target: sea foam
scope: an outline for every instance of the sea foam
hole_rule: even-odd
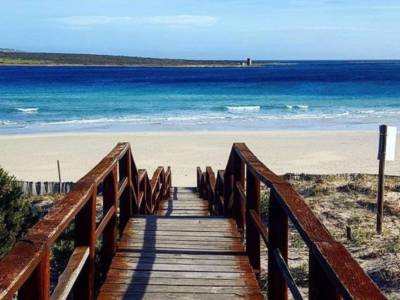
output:
[[[236,112],[234,113],[243,112],[256,112],[260,111],[261,107],[256,105],[250,105],[248,106],[226,106],[226,109],[230,112]]]
[[[299,109],[306,110],[310,107],[307,105],[285,105],[286,108],[290,110],[295,109]]]
[[[37,113],[39,110],[39,108],[35,107],[31,108],[16,108],[17,111],[25,113]]]

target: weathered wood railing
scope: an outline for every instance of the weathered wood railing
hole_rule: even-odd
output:
[[[98,240],[102,239],[101,259],[103,264],[107,266],[115,253],[118,237],[117,225],[121,232],[129,220],[135,213],[150,214],[156,211],[161,200],[168,198],[171,188],[171,170],[159,167],[150,180],[145,170],[138,171],[132,156],[129,143],[120,143],[95,167],[85,176],[76,183],[72,191],[54,205],[47,215],[33,227],[27,233],[0,262],[0,299],[11,299],[17,293],[19,299],[66,299],[70,293],[75,291],[73,299],[93,299],[95,295],[95,245]],[[75,248],[64,271],[61,275],[53,292],[50,297],[50,264],[52,247],[57,239],[69,225],[75,223]],[[102,190],[103,210],[103,216],[100,221],[96,221],[96,205],[98,197],[98,190]]]
[[[300,195],[294,190],[290,184],[267,168],[243,143],[237,143],[233,145],[225,171],[218,171],[216,181],[211,167],[207,167],[204,173],[197,167],[197,176],[198,190],[201,196],[209,201],[211,214],[230,216],[234,218],[239,229],[245,237],[246,251],[253,269],[258,277],[260,273],[260,236],[268,247],[268,299],[288,299],[288,287],[295,299],[303,299],[293,279],[288,266],[288,220],[290,220],[303,239],[309,250],[309,299],[386,299],[381,292],[341,243],[335,241],[326,228],[318,219]],[[260,183],[265,184],[270,190],[268,217],[268,228],[263,224],[260,214]]]

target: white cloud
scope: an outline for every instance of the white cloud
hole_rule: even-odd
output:
[[[115,17],[109,16],[73,16],[57,18],[54,20],[68,27],[77,28],[84,28],[102,25],[113,24],[139,24],[160,25],[173,27],[202,26],[210,26],[214,24],[219,20],[213,16],[185,15],[175,15],[171,16],[159,16],[137,17],[131,17],[119,16]]]
[[[184,15],[176,15],[174,16],[161,16],[147,17],[136,19],[139,23],[158,24],[166,25],[171,26],[208,26],[212,25],[217,22],[217,18],[212,16],[206,16]]]
[[[263,31],[280,32],[286,32],[311,31],[338,31],[347,32],[366,31],[370,31],[370,29],[354,27],[329,26],[321,25],[316,25],[314,26],[303,26],[272,28],[267,28],[263,29]]]
[[[55,18],[56,21],[65,25],[78,26],[90,26],[107,24],[112,23],[119,23],[129,21],[129,18],[125,17],[118,17],[98,16],[71,16],[69,17]]]

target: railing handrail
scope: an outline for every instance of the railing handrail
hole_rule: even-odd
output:
[[[112,151],[107,155],[91,170],[75,184],[72,190],[62,199],[56,202],[47,214],[31,228],[21,240],[17,242],[8,254],[0,260],[0,299],[11,299],[34,275],[36,282],[39,278],[45,286],[37,287],[40,299],[49,299],[49,255],[51,246],[70,224],[78,217],[91,201],[92,220],[95,224],[90,234],[90,255],[94,256],[94,242],[110,224],[116,227],[117,209],[117,202],[120,206],[120,218],[125,217],[124,223],[132,214],[132,205],[137,204],[137,194],[139,190],[139,176],[131,152],[129,143],[118,143]],[[103,191],[104,211],[103,217],[96,229],[95,205],[99,185],[107,182],[108,191]],[[143,188],[150,190],[150,195],[153,188],[151,184],[160,184],[163,191],[171,188],[171,182],[160,182],[160,175],[152,182],[148,181],[148,187]],[[106,233],[111,235],[111,253],[116,244],[113,228]],[[161,200],[166,196],[170,196],[168,191],[157,200]],[[124,203],[119,203],[118,197],[123,197]],[[42,268],[37,272],[40,264],[44,264],[46,268]],[[158,172],[164,173],[164,169],[157,168]],[[82,259],[87,259],[87,255],[81,255]],[[90,291],[89,295],[93,295],[94,291]]]
[[[273,277],[280,276],[279,279],[269,277],[270,297],[283,299],[287,297],[287,283],[283,274],[288,270],[277,270],[282,258],[287,261],[287,222],[289,218],[310,250],[310,262],[313,271],[321,274],[310,274],[310,297],[313,298],[318,291],[314,290],[316,286],[328,290],[339,297],[347,299],[386,299],[381,292],[343,245],[335,240],[302,198],[289,183],[265,166],[251,151],[244,143],[234,143],[229,157],[224,176],[224,214],[235,218],[241,232],[246,224],[246,241],[249,257],[256,273],[259,272],[260,264],[259,260],[260,252],[254,249],[259,245],[260,233],[266,243],[266,236],[268,232],[269,270],[268,274]],[[266,228],[260,221],[260,207],[259,181],[271,189],[269,216],[270,228]],[[207,190],[212,183],[205,181],[199,189]],[[244,184],[246,167],[247,184]],[[201,176],[201,168],[196,172]],[[251,201],[250,207],[245,202]],[[216,186],[220,180],[218,175]],[[255,230],[258,236],[254,236]],[[256,242],[255,246],[250,244]]]

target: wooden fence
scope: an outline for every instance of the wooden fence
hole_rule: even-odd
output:
[[[66,299],[72,292],[75,299],[93,299],[95,294],[95,249],[96,241],[102,239],[101,258],[102,264],[107,265],[115,254],[118,237],[130,217],[137,213],[153,214],[162,200],[169,197],[171,184],[171,170],[159,167],[150,180],[145,170],[138,170],[132,156],[129,144],[125,143],[120,143],[94,168],[74,185],[72,191],[54,205],[47,215],[32,228],[27,233],[0,262],[0,299],[12,299],[17,292],[18,299]],[[75,248],[64,271],[59,278],[58,283],[50,297],[50,263],[52,247],[55,241],[71,223],[75,223]],[[102,201],[103,215],[100,221],[96,223],[96,201]],[[98,197],[98,192],[101,187],[103,197]]]
[[[334,240],[323,224],[318,219],[302,198],[292,187],[288,182],[268,169],[244,144],[234,144],[225,170],[219,170],[216,176],[210,166],[203,172],[197,167],[197,181],[199,193],[203,198],[208,199],[209,207],[212,214],[229,216],[234,218],[240,231],[245,239],[246,251],[253,269],[259,277],[261,271],[260,260],[260,236],[268,248],[268,299],[288,299],[288,288],[295,299],[303,299],[288,267],[288,221],[290,220],[309,249],[309,299],[385,299],[382,293],[342,244]],[[260,215],[260,184],[266,185],[269,191],[268,227],[264,225]]]
[[[60,193],[65,194],[71,191],[74,183],[72,182],[62,182],[60,188],[60,182],[54,182],[46,181],[42,182],[22,181],[18,181],[18,185],[20,186],[23,193],[23,194],[28,196],[33,195],[40,195],[55,194]]]

